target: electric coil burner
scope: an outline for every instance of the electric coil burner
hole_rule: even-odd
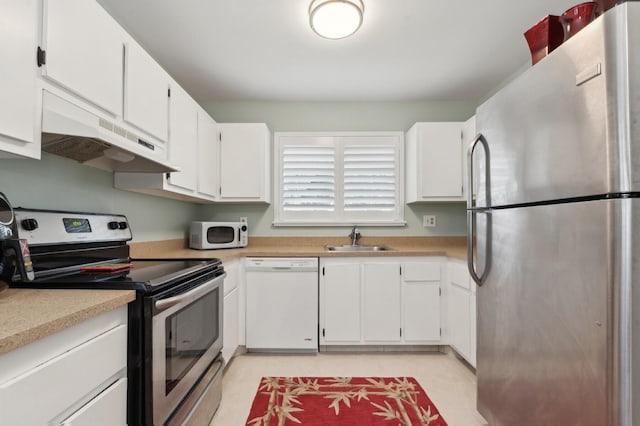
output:
[[[128,423],[132,425],[184,424],[195,418],[212,418],[221,397],[223,296],[223,280],[226,275],[219,259],[131,259],[127,242],[133,238],[126,217],[121,215],[35,210],[16,208],[14,231],[29,243],[35,276],[32,281],[17,272],[11,279],[11,287],[83,289],[130,289],[136,291],[136,300],[129,305],[128,374]]]

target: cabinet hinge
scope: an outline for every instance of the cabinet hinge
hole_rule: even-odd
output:
[[[221,196],[222,190],[221,186],[219,186],[219,196]]]
[[[325,267],[323,267],[322,270],[322,274],[324,277],[325,273]]]
[[[442,290],[443,289],[439,288],[439,296],[443,295],[442,294]]]
[[[325,330],[323,327],[322,332],[322,336],[325,337]]]
[[[400,328],[400,337],[402,337],[402,328]]]
[[[171,174],[172,173],[168,172],[166,174],[166,179],[169,180],[171,176]]]
[[[442,327],[441,329],[440,327],[439,332],[440,337],[442,337]]]
[[[219,141],[222,141],[222,134],[223,133],[219,132],[218,137],[219,137]]]
[[[402,268],[400,265],[399,271],[400,277],[402,274]]]
[[[168,88],[168,97],[171,97],[171,90],[172,89]]]
[[[46,64],[46,51],[40,48],[42,47],[38,46],[37,51],[37,63],[38,67],[40,67]]]

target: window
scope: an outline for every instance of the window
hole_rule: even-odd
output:
[[[403,134],[399,132],[382,132],[364,133],[360,132],[338,133],[292,133],[282,132],[275,134],[275,201],[274,224],[283,226],[296,225],[331,225],[338,224],[403,225]]]

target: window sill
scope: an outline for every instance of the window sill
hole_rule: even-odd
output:
[[[361,226],[384,227],[404,227],[408,223],[405,221],[399,221],[387,222],[373,221],[369,222],[365,221],[358,221],[357,223],[351,222],[328,222],[306,221],[272,221],[272,227],[346,227]]]

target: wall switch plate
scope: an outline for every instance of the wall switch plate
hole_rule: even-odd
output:
[[[423,218],[423,227],[436,227],[436,216],[434,215],[424,215]]]

